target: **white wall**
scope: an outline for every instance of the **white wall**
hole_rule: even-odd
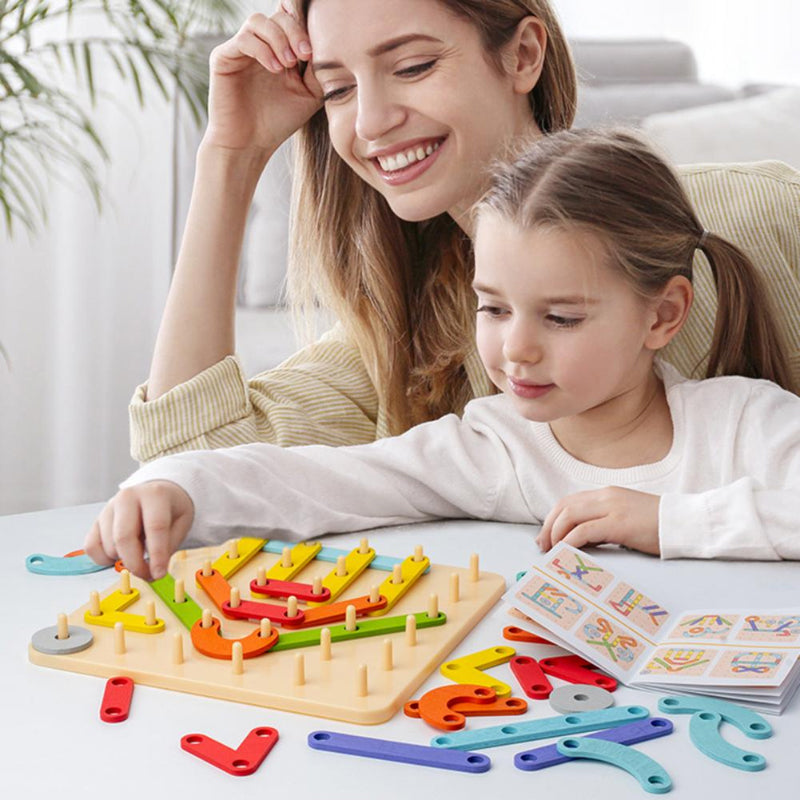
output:
[[[668,37],[684,41],[694,48],[702,80],[737,88],[745,83],[800,83],[800,45],[797,40],[800,29],[800,4],[793,0],[763,0],[759,4],[747,0],[552,0],[568,36],[582,38]]]

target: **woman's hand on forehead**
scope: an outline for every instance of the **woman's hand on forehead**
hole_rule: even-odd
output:
[[[608,543],[613,543],[654,555],[660,555],[658,520],[660,496],[620,487],[608,487],[601,489],[576,493],[562,498],[547,515],[536,541],[542,551],[547,551],[561,541],[578,548]]]

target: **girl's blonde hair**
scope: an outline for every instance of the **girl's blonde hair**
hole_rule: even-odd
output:
[[[291,244],[287,288],[292,307],[305,314],[322,305],[336,316],[357,347],[386,412],[389,433],[398,434],[413,425],[460,409],[473,396],[463,363],[472,346],[474,330],[474,301],[471,286],[473,268],[470,241],[447,213],[417,224],[400,220],[379,193],[360,179],[336,154],[329,139],[325,112],[321,109],[296,136]],[[547,46],[542,74],[530,97],[533,116],[540,129],[547,133],[570,127],[576,103],[576,76],[568,45],[547,0],[436,0],[449,11],[472,22],[481,35],[487,60],[500,70],[499,50],[511,39],[520,20],[532,15],[540,19],[547,31]],[[303,0],[300,10],[304,16],[312,0]]]
[[[524,229],[540,226],[579,230],[596,235],[605,246],[611,264],[620,269],[637,292],[644,296],[655,296],[676,274],[692,279],[694,253],[699,247],[706,255],[717,289],[718,307],[705,376],[734,374],[771,380],[787,389],[793,390],[787,355],[761,276],[747,256],[733,244],[703,228],[674,172],[650,147],[628,131],[581,131],[557,133],[520,147],[517,159],[496,168],[491,187],[475,209],[478,216],[488,209]]]

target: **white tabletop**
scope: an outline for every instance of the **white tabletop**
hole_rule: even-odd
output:
[[[136,688],[130,719],[114,726],[100,721],[98,711],[105,684],[104,679],[31,665],[26,652],[32,633],[55,623],[55,613],[83,605],[92,589],[102,590],[110,584],[108,572],[57,578],[28,573],[24,558],[35,551],[57,556],[79,547],[99,505],[79,507],[0,518],[0,537],[7,572],[1,584],[4,642],[0,652],[0,674],[3,680],[0,722],[0,780],[4,797],[159,798],[168,796],[218,799],[227,791],[250,791],[274,798],[371,798],[472,798],[542,792],[551,800],[558,798],[612,798],[641,796],[642,791],[631,776],[613,766],[581,760],[538,772],[522,772],[513,766],[513,754],[541,743],[506,746],[484,750],[493,763],[488,773],[474,775],[315,751],[306,744],[309,731],[323,729],[427,745],[436,730],[400,714],[381,726],[360,726],[141,686]],[[768,765],[764,772],[745,773],[710,760],[693,747],[688,735],[689,716],[673,716],[674,734],[636,746],[665,767],[673,782],[672,798],[705,798],[709,793],[727,800],[751,800],[752,795],[793,797],[797,793],[796,765],[800,735],[800,703],[796,700],[781,717],[768,716],[775,733],[769,740],[750,740],[727,724],[724,737],[734,745],[765,755]],[[667,562],[624,551],[607,551],[602,558],[651,589],[653,598],[687,607],[715,604],[737,607],[749,602],[761,608],[798,606],[800,571],[798,563]],[[467,566],[470,552],[479,552],[481,569],[503,574],[510,583],[536,552],[531,526],[472,522],[450,522],[380,530],[369,537],[378,554],[406,557],[419,542],[434,563]],[[187,733],[202,732],[234,748],[253,727],[277,727],[281,738],[259,770],[251,776],[233,777],[181,751],[180,738]],[[454,651],[454,657],[506,642],[500,634],[508,620],[499,604]],[[642,704],[657,716],[657,694],[620,687],[615,694],[616,705]],[[531,701],[528,713],[515,721],[555,715],[547,701]],[[326,537],[325,545],[348,548],[358,543],[360,534]],[[515,643],[517,653],[544,657],[544,646]],[[491,671],[500,679],[516,685],[506,664]],[[437,672],[421,687],[419,694],[444,682]],[[503,721],[498,718],[469,726],[493,725]]]

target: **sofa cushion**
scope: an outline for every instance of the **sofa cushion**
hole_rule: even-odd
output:
[[[782,161],[800,169],[800,87],[788,87],[730,102],[720,103],[710,107],[692,108],[652,115],[642,122],[642,128],[667,156],[677,163],[757,161],[771,159]]]

